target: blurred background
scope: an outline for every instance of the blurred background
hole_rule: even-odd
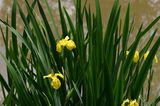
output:
[[[133,19],[135,23],[134,24],[134,30],[130,39],[131,43],[132,42],[139,26],[140,26],[142,22],[144,25],[145,26],[151,22],[158,16],[160,15],[160,0],[119,0],[121,5],[122,10],[121,13],[122,20],[123,20],[127,6],[130,1],[131,5],[131,19]],[[151,90],[150,101],[152,101],[153,100],[155,96],[160,95],[160,82],[159,84],[160,78],[160,62],[157,64],[153,64],[155,72],[154,73],[153,82],[151,86]],[[10,21],[12,7],[12,4],[13,0],[0,0],[0,19],[5,20],[6,20],[7,16],[9,17],[9,23]],[[100,0],[101,9],[102,13],[103,23],[105,27],[108,17],[109,17],[108,14],[110,11],[114,0]],[[69,15],[73,16],[73,20],[74,18],[74,14],[75,10],[74,5],[74,0],[61,0],[62,6],[64,6],[67,10],[69,13]],[[58,9],[58,5],[57,0],[48,0],[48,1],[50,5],[53,10],[53,14],[56,22],[57,22],[57,27],[60,27],[58,23],[60,22],[59,18]],[[6,79],[6,69],[4,63],[3,64],[1,57],[0,60],[0,72]],[[94,9],[95,5],[94,0],[87,0],[87,5],[90,6],[94,13],[95,7]],[[0,34],[0,52],[5,53],[5,51],[1,33]],[[20,32],[23,27],[23,24],[21,23],[20,18],[17,13],[17,21],[18,19],[17,27]],[[141,48],[147,39],[148,37],[146,36],[150,36],[153,31],[152,29],[144,38],[140,45],[139,44],[139,48]],[[21,6],[25,8],[24,1],[25,0],[17,0],[20,4]],[[2,104],[3,98],[1,90],[0,91],[0,105]],[[155,28],[160,28],[160,22],[157,24],[156,24]],[[156,36],[160,36],[160,32],[159,30]],[[160,61],[160,59],[159,52],[157,53],[158,55]],[[31,2],[34,0],[27,0]],[[42,7],[46,8],[45,6]],[[40,1],[43,2],[43,0]],[[86,0],[81,0],[84,1]]]

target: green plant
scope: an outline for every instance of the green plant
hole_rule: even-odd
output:
[[[129,44],[128,40],[132,30],[133,24],[130,24],[130,5],[128,5],[123,26],[120,20],[120,15],[121,7],[119,4],[119,0],[115,0],[105,29],[102,25],[102,21],[99,0],[95,0],[96,4],[96,14],[92,15],[90,7],[88,10],[86,5],[82,6],[81,4],[81,0],[76,0],[75,6],[76,12],[75,25],[65,8],[62,8],[60,0],[58,0],[60,17],[61,23],[62,35],[55,38],[58,34],[53,36],[52,28],[56,30],[56,25],[49,6],[47,0],[43,0],[46,5],[53,23],[51,27],[39,0],[34,0],[31,5],[25,0],[28,15],[26,16],[23,11],[17,0],[14,0],[12,10],[11,25],[6,21],[0,20],[2,25],[7,29],[5,34],[1,30],[3,37],[6,50],[6,55],[2,56],[7,64],[8,84],[0,74],[0,79],[2,86],[2,88],[6,90],[7,94],[4,91],[4,105],[22,105],[26,106],[30,105],[41,106],[46,106],[50,105],[54,106],[69,105],[79,105],[94,106],[98,105],[103,106],[116,106],[121,105],[124,100],[128,98],[133,100],[138,98],[141,93],[145,79],[146,79],[149,72],[152,68],[152,62],[154,59],[160,44],[160,37],[155,41],[154,45],[150,47],[157,31],[156,29],[142,49],[136,52],[137,48],[141,40],[146,34],[157,22],[160,18],[160,16],[158,17],[145,28],[141,25],[133,43]],[[60,40],[65,38],[67,36],[74,42],[76,46],[74,49],[68,50],[65,43],[60,45],[61,49],[60,53],[56,51],[56,46]],[[24,25],[23,32],[19,33],[16,29],[16,18],[17,8],[18,10]],[[52,81],[42,78],[49,74],[53,81],[55,78],[58,85],[55,90],[50,84]],[[36,17],[34,9],[38,5],[41,21]],[[143,56],[149,49],[150,52],[144,61]],[[160,99],[158,97],[152,105],[156,105]],[[10,38],[8,32],[11,30],[12,34]],[[87,29],[83,27],[85,23],[87,24]],[[126,57],[126,51],[129,51],[128,55]],[[59,77],[58,73],[64,76]],[[84,30],[88,31],[85,35]],[[136,58],[137,62],[132,60]],[[137,55],[135,57],[135,51]],[[66,41],[68,42],[68,37]],[[84,20],[85,17],[86,22]]]

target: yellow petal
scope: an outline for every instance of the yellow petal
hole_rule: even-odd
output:
[[[52,79],[51,86],[56,90],[57,90],[61,87],[61,83],[59,79],[58,78],[54,76]]]
[[[60,43],[58,42],[56,46],[56,51],[60,53],[62,52],[62,48]]]
[[[136,51],[133,58],[134,63],[137,63],[139,59],[139,53],[140,52]]]
[[[129,106],[139,106],[139,105],[136,100],[134,100],[130,102]]]
[[[61,41],[58,41],[57,45],[60,46],[66,46],[67,42],[69,39],[69,37],[67,35],[65,38],[60,40]]]
[[[68,35],[67,37],[66,35],[65,40],[68,41],[69,39]]]
[[[54,73],[50,73],[52,74],[49,74],[45,76],[43,76],[44,80],[46,78],[53,78],[55,76]]]
[[[76,46],[73,40],[69,40],[66,45],[66,48],[69,50],[75,49],[76,47]]]
[[[126,101],[125,99],[121,105],[122,106],[129,106],[126,104],[129,104],[129,99],[126,99]]]
[[[64,78],[64,76],[60,73],[55,73],[56,78],[58,76],[62,78],[63,80]]]

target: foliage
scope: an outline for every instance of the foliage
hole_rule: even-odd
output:
[[[59,11],[61,23],[62,35],[59,36],[57,30],[55,21],[49,6],[47,0],[43,0],[46,5],[53,24],[50,25],[45,12],[39,0],[33,0],[33,3],[30,5],[27,0],[25,2],[28,14],[26,15],[17,0],[14,0],[12,9],[11,26],[8,21],[0,20],[2,24],[6,29],[4,34],[2,30],[6,52],[5,56],[2,55],[7,65],[8,81],[5,81],[1,74],[0,79],[3,88],[8,92],[3,94],[5,99],[3,103],[5,105],[20,105],[29,106],[27,105],[44,106],[78,105],[93,106],[117,106],[122,104],[123,100],[128,98],[134,100],[134,99],[139,100],[143,86],[148,74],[152,71],[152,64],[160,44],[160,37],[153,43],[157,28],[140,51],[137,47],[139,45],[142,38],[147,35],[147,32],[159,21],[160,17],[158,17],[145,28],[141,25],[138,32],[135,36],[135,40],[131,43],[128,42],[133,26],[130,17],[130,5],[128,5],[123,26],[120,20],[121,7],[119,4],[119,0],[115,0],[106,25],[106,29],[102,24],[101,11],[100,9],[99,0],[95,0],[96,14],[92,14],[91,9],[86,6],[81,4],[82,0],[76,0],[75,7],[76,8],[75,23],[71,18],[65,8],[62,8],[60,0],[58,0],[59,6]],[[61,43],[62,50],[60,53],[56,51],[56,45],[59,40],[64,39],[67,35],[77,46],[70,50]],[[21,34],[16,28],[17,21],[16,16],[17,11],[20,14],[24,27]],[[50,83],[53,82],[49,79],[42,78],[50,73],[50,78],[54,81],[55,77],[58,85],[55,90]],[[38,6],[40,16],[41,20],[38,19],[35,13],[35,6]],[[151,105],[156,105],[160,99],[158,97]],[[60,79],[56,73],[63,73],[64,79],[61,75]],[[144,54],[148,51],[150,51],[144,61]],[[9,30],[13,34],[9,37]],[[56,36],[52,31],[53,28],[56,33]],[[84,24],[87,24],[87,28],[84,28]],[[128,55],[126,57],[126,51],[129,51]],[[132,61],[137,57],[138,61]],[[135,51],[137,56],[135,58]],[[150,45],[154,43],[152,47]]]

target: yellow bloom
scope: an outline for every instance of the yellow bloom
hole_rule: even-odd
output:
[[[62,47],[65,47],[69,50],[75,49],[76,47],[76,46],[73,40],[69,40],[69,37],[67,36],[66,35],[65,39],[63,39],[57,42],[56,49],[57,52],[61,53],[62,51]]]
[[[45,78],[51,78],[52,79],[51,84],[52,87],[56,90],[57,90],[61,87],[61,83],[58,77],[62,78],[63,80],[64,78],[64,76],[60,73],[54,73],[56,74],[53,73],[51,74],[49,74],[45,76],[42,77]]]
[[[149,53],[149,51],[147,51],[144,55],[144,59],[145,61]],[[155,63],[158,63],[158,59],[156,55],[154,57]]]
[[[136,64],[137,63],[139,59],[139,52],[137,50],[134,55],[133,60]]]
[[[129,102],[129,99],[126,99],[126,101],[125,99],[121,105],[122,106],[128,106]]]
[[[75,49],[76,47],[76,46],[73,40],[69,40],[66,45],[66,48],[69,50]]]
[[[136,100],[134,100],[130,102],[129,106],[139,106],[139,105]]]

